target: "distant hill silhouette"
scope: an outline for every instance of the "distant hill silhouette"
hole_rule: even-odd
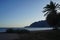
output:
[[[47,20],[43,20],[41,21],[35,22],[30,25],[29,27],[50,27],[46,21]],[[28,26],[27,25],[27,27],[28,27]]]

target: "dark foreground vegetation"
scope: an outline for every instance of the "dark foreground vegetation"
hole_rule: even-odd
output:
[[[11,34],[16,34],[18,37],[18,39],[14,38],[13,40],[60,40],[60,30],[59,29],[57,30],[46,30],[34,31],[30,31],[25,29],[21,30],[16,29],[18,30],[14,30],[10,28],[11,29],[6,30],[6,32],[4,33]],[[14,37],[16,36],[11,35]]]
[[[60,40],[60,30],[46,30],[44,31],[34,31],[29,33],[25,33],[19,34],[18,33],[19,39],[13,39],[16,40]]]
[[[20,33],[20,34],[24,33],[28,33],[30,32],[26,29],[23,29],[19,30],[21,29],[13,30],[12,28],[8,28],[10,29],[7,29],[5,33]]]

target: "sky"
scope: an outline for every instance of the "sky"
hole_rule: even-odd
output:
[[[45,5],[47,4],[51,1],[49,0],[0,0],[0,27],[23,27],[28,26],[34,22],[41,21],[41,20],[45,20],[44,13],[41,11],[43,11],[43,7],[47,6]],[[52,0],[53,2],[60,3],[60,0]]]

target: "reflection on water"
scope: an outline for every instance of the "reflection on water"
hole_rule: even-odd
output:
[[[24,28],[31,31],[42,30],[52,30],[54,28],[49,28],[45,27],[47,28]]]

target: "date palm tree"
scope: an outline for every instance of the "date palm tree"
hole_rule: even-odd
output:
[[[42,11],[46,13],[45,14],[44,16],[46,16],[46,20],[47,22],[50,26],[55,28],[56,30],[57,28],[57,22],[58,24],[57,15],[57,10],[60,9],[59,5],[60,7],[60,5],[55,3],[52,1],[51,0],[49,5],[48,3],[44,8],[44,11]]]

